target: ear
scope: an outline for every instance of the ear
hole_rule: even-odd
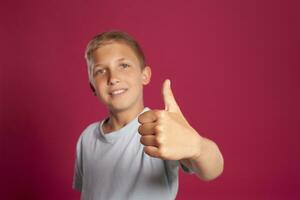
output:
[[[143,70],[142,71],[142,81],[143,85],[145,85],[149,84],[149,83],[151,79],[151,68],[149,66],[145,66]]]

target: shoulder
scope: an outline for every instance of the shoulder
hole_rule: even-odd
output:
[[[97,130],[97,126],[98,128],[100,123],[99,121],[95,122],[94,122],[85,127],[86,128],[82,131],[81,136],[81,137],[85,137],[87,136],[96,130]]]
[[[87,141],[91,141],[94,137],[95,138],[97,133],[95,133],[99,130],[97,130],[99,127],[100,122],[98,121],[96,122],[94,122],[86,126],[81,133],[78,139],[78,142],[77,143],[79,144],[84,142],[85,144]]]

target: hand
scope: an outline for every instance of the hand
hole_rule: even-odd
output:
[[[148,155],[166,160],[170,160],[193,159],[200,155],[201,143],[202,139],[200,135],[191,127],[183,115],[173,95],[170,85],[170,80],[165,80],[163,84],[162,90],[162,94],[165,106],[165,110],[152,110],[145,112],[138,117],[138,119],[141,125],[138,130],[141,135],[141,142],[144,146],[144,150]]]

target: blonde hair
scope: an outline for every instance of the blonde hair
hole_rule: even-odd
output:
[[[93,59],[93,53],[99,48],[103,45],[104,45],[110,42],[119,42],[127,44],[135,53],[140,63],[142,70],[145,66],[145,57],[143,52],[140,46],[136,40],[135,40],[130,36],[126,33],[121,31],[108,31],[97,35],[93,37],[91,41],[88,44],[85,53],[85,58],[87,63],[88,71],[89,82],[94,86],[93,71],[94,66]]]

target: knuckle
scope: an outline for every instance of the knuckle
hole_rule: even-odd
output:
[[[140,143],[144,144],[144,140],[142,136],[140,139]]]
[[[160,113],[160,117],[161,119],[165,118],[166,114],[167,113],[163,110],[161,110]]]
[[[145,147],[143,149],[145,153],[149,155],[148,149],[147,146],[143,146]]]
[[[155,132],[158,133],[164,132],[162,131],[164,130],[163,125],[159,124],[158,124],[155,126]]]
[[[160,147],[158,152],[159,156],[163,158],[167,156],[166,155],[167,152],[165,147]]]
[[[143,132],[142,126],[139,126],[138,128],[138,132],[141,136],[142,134],[142,130]]]
[[[138,116],[138,121],[141,125],[142,124],[142,114]]]
[[[158,119],[160,119],[164,117],[164,111],[160,110],[156,110],[155,113]]]
[[[161,135],[157,135],[155,138],[155,143],[159,146],[161,146],[163,143],[163,139]]]

